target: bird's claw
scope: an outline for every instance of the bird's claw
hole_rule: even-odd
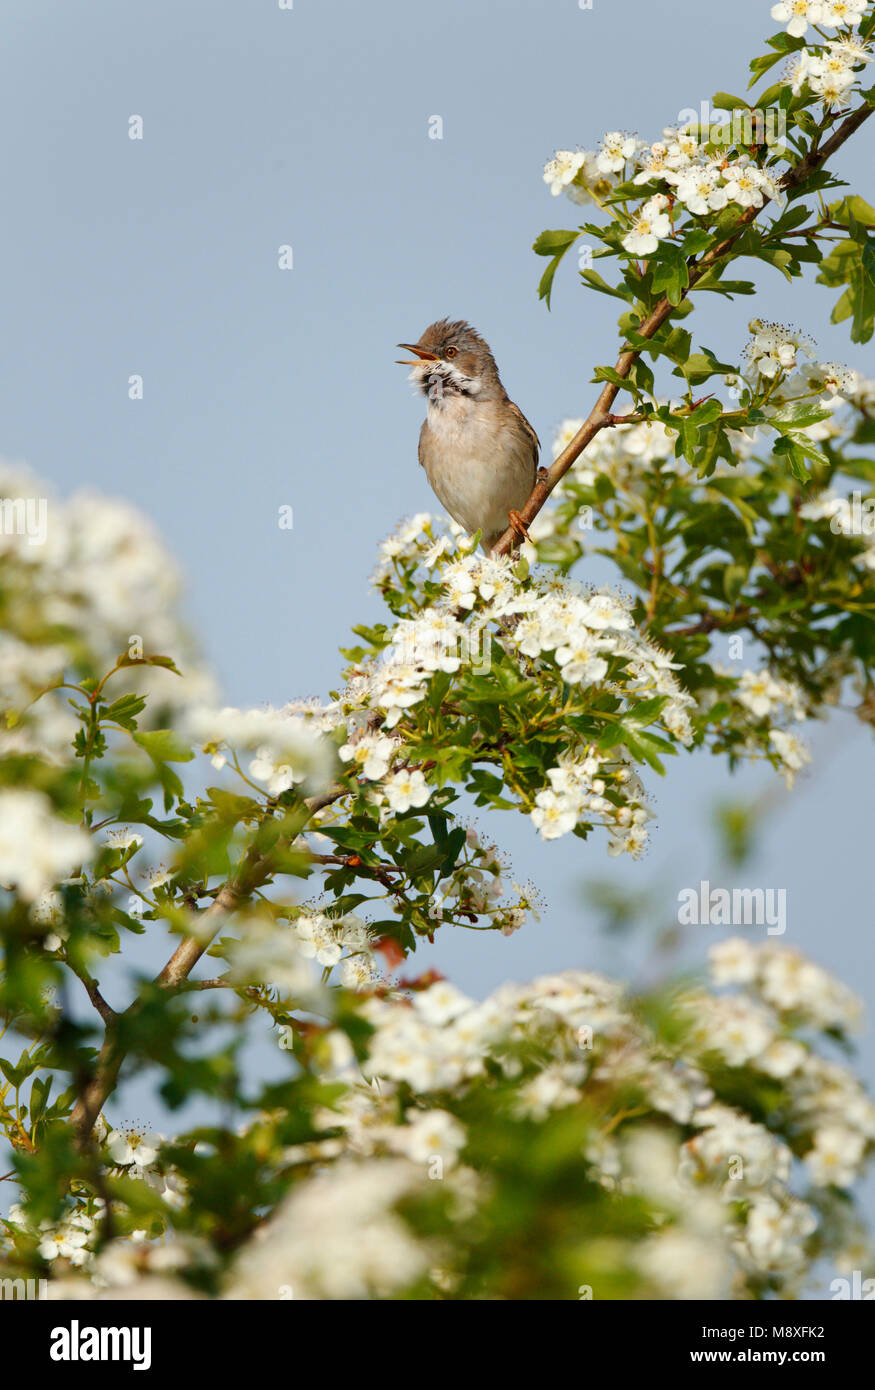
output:
[[[508,518],[510,527],[519,541],[530,541],[528,531],[520,513],[514,509],[508,511]]]

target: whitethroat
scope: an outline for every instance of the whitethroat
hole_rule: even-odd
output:
[[[470,533],[481,532],[483,549],[488,553],[510,525],[520,538],[527,534],[519,513],[535,485],[538,466],[539,440],[532,426],[505,392],[489,345],[467,322],[442,319],[426,329],[416,344],[402,343],[398,346],[415,354],[415,360],[400,362],[413,368],[409,377],[427,398],[427,413],[419,438],[419,460],[438,499],[451,517]]]

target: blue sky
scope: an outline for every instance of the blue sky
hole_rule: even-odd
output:
[[[649,137],[718,90],[744,91],[748,61],[774,29],[767,0],[594,3],[588,10],[569,0],[448,0],[430,7],[403,0],[298,0],[286,11],[274,0],[92,0],[88,6],[6,0],[0,85],[5,204],[0,226],[3,291],[1,454],[26,460],[63,493],[85,485],[125,496],[151,517],[188,574],[187,613],[231,703],[251,704],[325,692],[336,684],[349,627],[381,611],[367,584],[376,545],[404,513],[436,508],[415,455],[421,412],[394,350],[439,316],[468,317],[492,343],[505,383],[547,444],[561,418],[587,413],[592,366],[615,358],[615,315],[609,299],[582,291],[570,263],[559,271],[551,314],[535,296],[542,263],[529,249],[541,229],[575,225],[575,209],[544,186],[540,171],[556,147],[594,146],[604,131],[621,127]],[[660,819],[649,857],[639,864],[608,861],[600,842],[544,845],[522,818],[495,817],[488,829],[513,855],[516,876],[540,882],[550,910],[513,939],[459,930],[422,957],[477,994],[503,981],[569,965],[634,970],[643,943],[619,949],[598,934],[579,890],[593,876],[640,888],[659,880],[671,916],[679,887],[719,878],[708,821],[714,798],[752,794],[765,780],[700,755],[677,759],[656,793]],[[815,768],[765,826],[742,883],[789,890],[788,945],[801,946],[875,1002],[871,845],[875,811],[871,733],[842,711],[814,734]],[[755,312],[814,332],[824,358],[836,357],[874,375],[871,347],[851,349],[844,329],[828,325],[833,292],[764,272]],[[739,356],[752,300],[697,309],[701,339],[723,357]],[[864,128],[836,164],[872,200],[873,134]],[[716,928],[702,928],[690,951],[700,961]],[[144,377],[143,401],[128,400],[129,375]],[[294,530],[277,527],[278,508],[294,507]],[[280,246],[293,246],[294,270],[278,269]],[[143,117],[143,141],[127,138],[131,115]],[[870,1073],[875,1050],[869,1031],[861,1060]],[[443,139],[429,139],[430,116],[443,120]]]

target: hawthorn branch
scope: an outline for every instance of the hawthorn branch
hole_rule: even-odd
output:
[[[83,969],[78,968],[67,958],[67,964],[83,985],[92,1004],[105,1024],[109,1026],[117,1020],[118,1014],[104,999],[99,988],[98,982]]]
[[[179,987],[186,992],[200,992],[220,989],[231,990],[257,1003],[262,999],[262,993],[257,986],[244,985],[237,981],[229,979],[227,975],[203,980],[185,980]]]
[[[198,918],[198,935],[185,937],[156,978],[156,984],[166,988],[172,988],[184,981],[205,952],[220,928],[222,918],[231,915],[243,897],[248,897],[257,883],[254,871],[248,884],[245,877],[239,880],[228,880],[222,887],[213,902]],[[252,863],[252,871],[256,869],[256,863]]]
[[[235,879],[229,879],[218,892],[212,904],[199,918],[198,935],[184,938],[155,981],[161,986],[171,988],[184,981],[208,947],[220,928],[222,918],[232,913],[243,899],[268,878],[270,871],[270,856],[263,856],[250,849],[242,870]],[[334,784],[324,793],[307,799],[305,805],[311,816],[339,799],[349,789],[340,784]],[[215,926],[202,931],[200,926],[209,922],[216,918]]]
[[[218,989],[235,989],[240,987],[238,983],[225,977],[218,977],[204,980],[184,980],[182,987],[186,991],[194,992]]]
[[[348,787],[339,784],[335,784],[322,794],[307,799],[306,805],[311,815],[334,803],[349,791]]]
[[[606,383],[593,408],[577,433],[548,469],[540,469],[534,488],[518,516],[526,527],[534,520],[557,485],[599,431],[630,417],[612,415],[611,408],[621,388],[617,383]],[[784,174],[778,185],[785,191],[797,187],[822,166],[872,114],[873,107],[863,106],[847,116],[823,145],[810,149],[803,159]],[[733,231],[717,245],[689,264],[689,286],[683,291],[682,300],[713,266],[730,252],[740,236],[771,200],[765,199],[761,208],[749,207],[739,218]],[[636,331],[638,337],[651,340],[678,306],[672,305],[664,295]],[[627,379],[641,352],[641,347],[623,350],[613,369],[619,378]],[[519,544],[517,533],[509,526],[490,553],[495,556],[510,554]]]
[[[272,865],[270,853],[263,854],[252,845],[236,873],[218,891],[213,902],[198,918],[198,933],[184,938],[155,979],[155,985],[170,992],[182,986],[221,928],[222,922],[270,876]],[[142,1007],[141,1001],[135,1000],[121,1015],[110,1010],[106,1020],[106,1031],[93,1074],[81,1086],[71,1118],[80,1150],[87,1147],[92,1128],[107,1099],[115,1088],[127,1048],[124,1038],[125,1024],[133,1019]],[[336,783],[324,793],[308,799],[305,804],[310,815],[339,799],[349,789]]]
[[[267,861],[251,849],[238,876],[225,883],[214,901],[198,919],[205,929],[196,936],[185,937],[154,981],[156,985],[169,991],[183,983],[220,928],[221,923],[258,884],[259,876]],[[107,1023],[104,1039],[93,1073],[81,1087],[71,1117],[79,1150],[87,1149],[92,1128],[106,1101],[116,1086],[121,1066],[126,1056],[125,1024],[132,1022],[142,1007],[141,1000],[136,1000],[121,1014],[115,1014]]]

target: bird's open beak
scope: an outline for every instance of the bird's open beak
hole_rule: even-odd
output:
[[[431,361],[435,361],[439,360],[438,355],[431,352],[415,344],[399,343],[397,346],[415,354],[418,360]],[[402,360],[398,360],[396,364],[413,366],[418,365],[418,361]]]

